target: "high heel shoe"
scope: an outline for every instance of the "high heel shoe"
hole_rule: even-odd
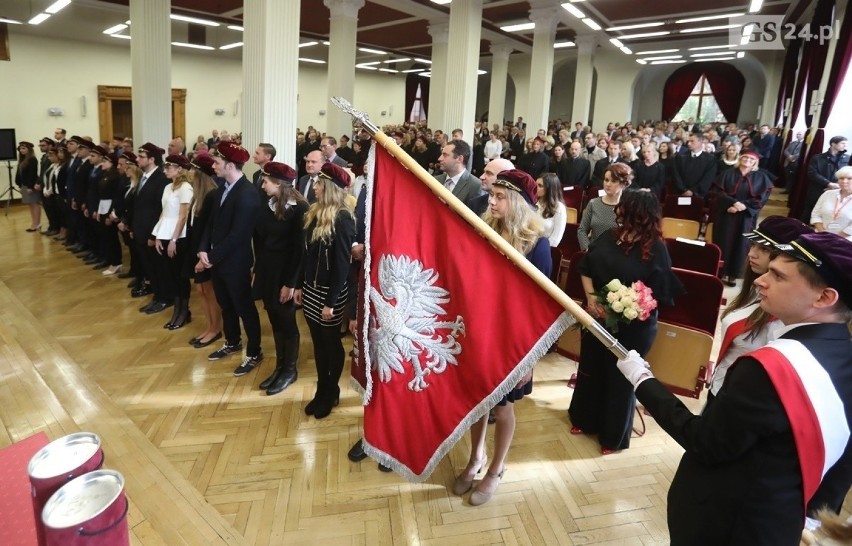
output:
[[[451,491],[456,495],[461,496],[468,492],[472,488],[475,476],[479,474],[485,466],[487,462],[487,457],[478,466],[469,480],[462,478],[468,473],[468,469],[472,466],[469,462],[463,472],[456,478]]]
[[[471,495],[469,501],[472,506],[479,506],[489,501],[498,488],[506,469],[504,468],[496,475],[486,472],[485,477],[481,480],[476,488]],[[486,478],[491,478],[496,481],[496,484],[491,491],[483,491],[481,489]]]
[[[574,426],[570,429],[570,433],[573,435],[579,435],[584,434],[584,432],[580,427]]]
[[[187,324],[191,323],[192,318],[191,311],[188,311],[184,320],[179,319],[175,322],[171,323],[171,325],[167,328],[170,330],[176,330],[181,328]]]
[[[31,227],[26,229],[25,231],[28,232],[36,232],[40,230],[41,226],[41,224],[40,224],[35,227]]]
[[[622,450],[620,450],[612,449],[604,447],[601,447],[601,454],[604,455],[608,455],[618,453]]]

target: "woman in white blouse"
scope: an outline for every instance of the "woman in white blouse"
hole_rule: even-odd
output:
[[[192,186],[187,177],[187,173],[191,165],[183,155],[169,155],[164,162],[164,175],[173,182],[164,189],[162,199],[162,210],[159,220],[152,230],[155,240],[155,247],[160,257],[157,266],[157,272],[162,290],[163,301],[174,301],[174,311],[171,319],[163,327],[172,330],[180,328],[191,321],[189,306],[190,286],[189,279],[181,274],[181,266],[187,251],[186,225],[193,194]]]
[[[556,247],[560,242],[566,229],[567,215],[567,210],[563,200],[561,184],[557,175],[553,173],[546,173],[537,180],[537,209],[544,221],[544,231],[543,236],[547,238],[551,247]]]
[[[498,138],[498,133],[491,133],[488,140],[484,146],[484,154],[486,163],[492,160],[500,157],[503,150],[502,148],[502,144]]]
[[[835,174],[839,188],[824,191],[818,200],[812,212],[810,222],[817,232],[826,231],[840,235],[848,240],[852,241],[852,191],[852,166],[846,166],[839,169]]]

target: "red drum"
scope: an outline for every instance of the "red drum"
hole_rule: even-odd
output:
[[[104,458],[100,438],[94,433],[81,432],[65,436],[52,442],[37,452],[31,459],[28,466],[28,473],[30,481],[38,542],[40,546],[45,546],[44,530],[41,523],[42,510],[49,498],[61,487],[71,480],[88,472],[101,468]]]
[[[76,478],[59,489],[49,500],[45,506],[42,515],[42,522],[47,546],[129,546],[130,542],[127,518],[129,504],[124,491],[124,478],[119,472],[111,470],[97,470]]]

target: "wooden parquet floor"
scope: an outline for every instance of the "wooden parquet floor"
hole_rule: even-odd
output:
[[[129,520],[134,544],[325,544],[455,544],[668,544],[665,516],[666,491],[683,451],[647,416],[647,433],[621,454],[601,456],[595,439],[570,435],[566,412],[571,394],[565,383],[577,364],[557,355],[547,355],[537,367],[534,393],[516,406],[517,428],[503,483],[490,503],[475,509],[449,491],[456,470],[466,464],[468,440],[459,443],[426,484],[409,484],[396,475],[379,472],[372,460],[351,464],[345,454],[361,434],[359,400],[343,378],[341,404],[329,418],[319,421],[304,415],[303,408],[316,386],[310,339],[303,322],[299,381],[283,393],[269,398],[256,385],[273,368],[274,347],[265,320],[263,344],[267,359],[259,371],[238,379],[231,376],[238,357],[210,363],[206,351],[193,349],[186,340],[203,329],[203,315],[194,301],[195,322],[173,333],[162,328],[167,313],[147,317],[136,310],[143,302],[129,298],[125,280],[102,277],[49,238],[24,232],[29,216],[23,207],[13,207],[0,224],[0,447],[42,430],[53,439],[78,430],[94,431],[103,437],[108,466],[124,473],[131,505]],[[691,400],[686,403],[696,411],[702,402]]]

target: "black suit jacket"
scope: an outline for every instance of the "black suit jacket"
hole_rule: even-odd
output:
[[[556,172],[564,186],[580,186],[584,188],[588,187],[591,179],[591,165],[589,160],[581,157],[575,159],[565,156],[561,162],[557,163]]]
[[[140,244],[152,237],[153,226],[157,223],[162,211],[162,197],[164,189],[171,182],[165,177],[162,167],[157,167],[149,176],[144,186],[140,190],[138,186],[133,200],[133,205],[131,229],[135,240]]]
[[[310,205],[316,202],[316,197],[313,184],[306,195],[305,193],[310,177],[310,175],[303,175],[299,180],[297,185],[297,189],[305,198]]]
[[[611,164],[608,156],[598,160],[595,164],[594,170],[591,181],[591,186],[599,187],[603,186],[604,175],[607,167]],[[616,159],[615,163],[626,163],[626,161],[620,156]]]
[[[636,396],[660,425],[686,450],[671,485],[668,496],[668,518],[671,544],[694,546],[740,545],[795,546],[799,544],[805,514],[801,469],[789,419],[778,395],[763,366],[746,355],[734,363],[719,394],[700,416],[694,415],[656,379],[645,380],[637,387]],[[852,400],[852,355],[849,333],[845,324],[812,324],[799,326],[785,333],[782,338],[798,340],[812,353],[826,371],[843,401]],[[837,509],[850,488],[852,456],[848,443],[844,454],[825,476],[813,499]],[[852,423],[852,405],[846,403],[846,423]]]
[[[717,165],[715,157],[711,154],[705,152],[696,157],[692,157],[691,153],[675,156],[673,177],[675,192],[680,193],[691,191],[695,196],[705,197],[715,181],[717,172]]]
[[[253,265],[252,236],[261,205],[256,189],[243,175],[233,186],[223,202],[222,198],[225,192],[225,185],[216,190],[209,219],[199,246],[199,251],[207,252],[209,261],[221,273],[247,274]]]

